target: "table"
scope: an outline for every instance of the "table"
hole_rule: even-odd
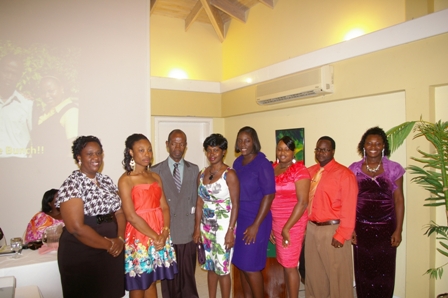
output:
[[[41,295],[39,288],[36,286],[26,286],[24,287],[20,287],[15,289],[15,294],[14,298],[44,298]]]
[[[10,256],[0,256],[0,277],[5,276],[15,276],[16,280],[16,287],[19,288],[31,286],[37,286],[40,290],[44,298],[62,298],[62,290],[59,271],[57,261],[57,252],[51,252],[47,254],[40,255],[37,250],[22,250],[22,258],[18,259],[11,259]]]

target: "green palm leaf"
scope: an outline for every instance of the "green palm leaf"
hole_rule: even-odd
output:
[[[392,153],[398,149],[409,135],[416,122],[417,121],[410,121],[401,124],[392,128],[385,133],[388,137],[388,141],[391,152]]]
[[[415,132],[414,139],[423,136],[427,141],[433,145],[429,152],[417,150],[421,157],[411,157],[411,159],[421,164],[421,167],[413,165],[406,167],[413,176],[411,181],[421,186],[429,193],[430,197],[426,198],[424,206],[430,206],[434,207],[444,205],[448,216],[448,122],[439,121],[435,123],[426,122],[421,119],[418,121],[414,121],[406,122],[391,129],[387,132],[390,150],[393,152],[403,143],[413,128]],[[448,226],[440,226],[432,221],[428,226],[425,235],[430,236],[432,233],[437,235],[436,240],[448,241]],[[448,263],[436,268],[428,269],[425,274],[429,274],[431,278],[439,279],[443,273],[443,269]],[[435,249],[444,256],[448,258],[448,244],[442,241],[438,241],[441,247]]]

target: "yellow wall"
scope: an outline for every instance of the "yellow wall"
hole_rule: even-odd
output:
[[[186,92],[171,93],[179,100],[171,102],[165,108],[157,107],[165,103],[162,94],[168,94],[173,91],[152,91],[153,111],[170,110],[169,115],[183,116],[188,106],[183,103],[185,97],[203,97],[193,110],[197,115],[214,118],[229,141],[229,148],[233,147],[237,130],[244,125],[253,125],[260,134],[264,152],[272,159],[274,154],[274,129],[305,127],[306,164],[312,164],[313,160],[312,152],[317,137],[324,134],[334,135],[338,144],[336,158],[346,165],[357,159],[355,148],[363,131],[372,125],[380,125],[386,129],[405,120],[416,120],[421,117],[433,121],[435,116],[435,105],[430,86],[448,85],[448,33],[437,36],[362,56],[334,63],[335,93],[329,96],[296,101],[289,103],[260,108],[255,101],[254,86],[243,88],[223,94],[221,115],[217,115],[215,108],[207,105],[209,94]],[[441,289],[448,293],[448,283],[435,283],[422,275],[433,264],[435,251],[429,248],[432,240],[423,235],[422,227],[434,218],[434,213],[428,208],[422,206],[422,199],[428,195],[418,186],[410,182],[411,175],[406,175],[406,241],[399,249],[396,293],[398,297],[418,298],[435,296],[435,285],[439,294]],[[406,166],[411,163],[410,156],[415,156],[417,147],[429,151],[429,145],[422,139],[408,140],[401,154],[393,157],[394,161],[404,157],[402,164]],[[235,157],[228,153],[226,162],[230,165]]]
[[[445,122],[448,121],[448,85],[436,87],[434,94],[435,104],[435,121],[441,120]],[[440,206],[436,208],[433,208],[435,220],[438,224],[443,225],[448,225],[447,220],[447,215],[444,206]],[[448,276],[445,266],[445,273],[440,281],[435,282],[435,292],[436,294],[447,292],[446,286],[448,283]],[[436,253],[433,266],[434,268],[442,265],[446,263],[446,257],[440,254],[441,253]],[[440,244],[437,243],[437,248],[441,248]]]
[[[192,92],[176,91],[156,89],[151,89],[151,115],[156,116],[184,116],[207,117],[221,117],[221,94],[200,92]]]
[[[222,48],[221,44],[217,38],[212,26],[197,22],[193,24],[186,33],[184,20],[168,18],[160,16],[151,16],[150,20],[151,66],[151,76],[160,77],[168,77],[168,72],[174,68],[180,68],[187,72],[189,79],[195,80],[218,81],[222,81]]]
[[[166,77],[171,69],[180,68],[188,72],[189,80],[222,81],[252,71],[343,41],[344,36],[351,28],[361,28],[367,33],[397,24],[405,21],[405,8],[403,0],[367,0],[363,1],[349,0],[332,1],[318,0],[313,1],[279,0],[273,10],[262,4],[258,4],[251,8],[246,25],[236,20],[231,21],[226,38],[223,43],[220,43],[211,25],[196,22],[185,32],[185,21],[156,15],[151,16],[150,38],[151,46],[151,76]],[[440,2],[438,8],[444,5]],[[442,2],[447,0],[437,0]]]
[[[223,44],[223,76],[224,80],[244,74],[327,46],[342,42],[346,33],[353,28],[359,28],[368,33],[406,21],[405,20],[403,0],[373,0],[359,1],[353,0],[335,1],[317,0],[313,1],[279,0],[273,10],[263,5],[256,5],[251,10],[246,24],[232,21],[226,38]]]
[[[254,126],[260,134],[264,152],[273,160],[274,152],[274,130],[284,128],[305,127],[306,164],[313,164],[312,150],[318,137],[327,134],[334,136],[337,142],[336,159],[347,165],[357,159],[355,148],[363,131],[374,124],[386,129],[405,120],[417,120],[421,117],[434,122],[436,115],[433,86],[448,85],[448,33],[434,37],[334,63],[335,93],[324,97],[305,99],[272,106],[258,106],[255,101],[255,85],[218,95],[210,93],[152,90],[151,95],[152,116],[192,116],[213,118],[214,131],[223,133],[229,141],[229,148],[233,147],[237,130],[244,125]],[[246,26],[232,20],[228,35],[221,48],[213,31],[208,31],[203,40],[199,38],[199,51],[204,48],[207,40],[216,40],[209,43],[217,51],[221,51],[222,67],[212,62],[220,60],[207,56],[195,55],[195,49],[184,53],[201,73],[192,79],[219,81],[249,72],[338,42],[344,33],[344,29],[352,23],[362,22],[370,26],[368,32],[403,22],[406,16],[405,5],[409,11],[418,11],[418,1],[412,9],[413,1],[356,1],[338,1],[338,6],[328,1],[313,1],[313,6],[305,7],[308,1],[280,0],[273,11],[260,4],[251,9]],[[396,296],[409,298],[434,297],[441,292],[448,292],[448,282],[431,281],[422,274],[436,262],[434,247],[436,241],[423,235],[423,226],[436,217],[436,213],[429,208],[422,206],[427,193],[418,186],[410,182],[411,176],[407,174],[405,184],[406,190],[406,225],[403,242],[398,251],[397,264]],[[186,40],[174,32],[173,39],[165,41],[164,36],[151,36],[151,64],[153,76],[164,76],[164,65],[182,57]],[[416,149],[429,150],[429,146],[424,139],[409,140],[404,148],[391,158],[406,166],[412,163],[410,157],[416,155]],[[151,34],[156,31],[155,24],[163,25],[166,20],[153,18],[151,22]],[[446,8],[446,0],[438,0],[433,2],[434,10]],[[230,165],[235,157],[228,152],[226,162]],[[177,27],[183,26],[183,22],[174,21]],[[220,74],[214,73],[215,66],[219,67]],[[167,42],[162,51],[160,42]],[[167,26],[168,32],[175,29]],[[201,27],[195,30],[208,30]],[[350,16],[357,17],[353,21]],[[210,76],[207,71],[214,72]]]
[[[274,134],[273,129],[293,127],[306,127],[306,131],[320,127],[319,135],[332,132],[338,136],[339,143],[355,144],[360,134],[352,132],[369,128],[364,122],[373,121],[388,130],[391,120],[400,119],[399,114],[404,112],[406,120],[418,120],[421,116],[425,119],[434,121],[434,105],[429,86],[448,84],[448,33],[374,53],[334,63],[334,72],[336,92],[330,96],[305,100],[298,100],[288,104],[262,107],[270,112],[260,112],[261,108],[256,103],[252,86],[223,94],[223,112],[226,118],[226,134],[231,141],[238,128],[244,125],[256,125],[256,129],[262,132],[265,142],[269,143],[269,136]],[[432,219],[430,209],[422,206],[422,201],[427,195],[422,188],[410,182],[411,175],[406,175],[407,189],[406,211],[407,217],[406,270],[397,272],[397,278],[406,277],[406,297],[434,297],[434,288],[428,277],[422,275],[431,265],[431,256],[435,253],[430,247],[430,239],[422,235],[422,227]],[[362,106],[347,105],[343,108],[333,108],[336,101],[345,100],[350,103],[352,98],[361,98],[376,94],[394,93],[404,91],[405,103],[402,109],[393,110],[389,116],[391,106],[387,103],[376,102],[375,98],[365,101]],[[429,151],[429,145],[423,139],[407,140],[406,165],[411,163],[410,156],[415,156],[417,148]],[[337,149],[337,158],[346,161],[354,154]],[[273,155],[273,145],[268,145],[266,153]],[[310,151],[317,134],[305,150]],[[437,283],[448,291],[448,284]],[[327,113],[336,114],[337,118],[329,118]],[[363,118],[357,120],[352,115],[359,115]],[[303,116],[309,120],[301,122]],[[379,104],[381,109],[377,111]]]
[[[434,12],[441,11],[439,10],[447,9],[448,7],[448,0],[434,0]]]

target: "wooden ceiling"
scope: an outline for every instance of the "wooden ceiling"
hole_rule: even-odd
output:
[[[232,19],[246,23],[248,17],[249,11],[253,6],[261,3],[273,9],[277,0],[150,0],[150,11],[151,15],[159,15],[163,16],[183,19],[185,22],[185,32],[196,22],[208,23],[213,27],[220,41],[224,41],[228,27]]]

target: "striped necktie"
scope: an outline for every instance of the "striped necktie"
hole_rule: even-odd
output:
[[[308,209],[308,214],[311,215],[312,211],[312,205],[317,186],[322,176],[322,173],[324,169],[322,166],[319,171],[315,174],[311,181],[310,186],[309,196]]]
[[[174,181],[178,190],[178,192],[180,192],[181,186],[181,182],[180,173],[178,168],[179,164],[178,163],[174,163],[174,167],[173,174]]]

